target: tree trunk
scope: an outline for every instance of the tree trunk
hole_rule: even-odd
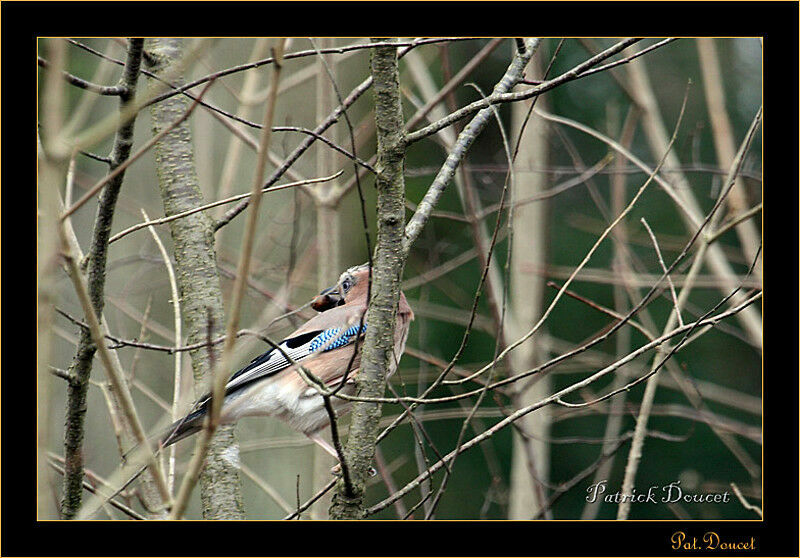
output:
[[[394,330],[400,290],[400,282],[405,261],[402,248],[405,228],[405,195],[403,171],[404,149],[403,117],[400,97],[397,52],[389,40],[387,46],[378,47],[372,52],[371,65],[375,103],[375,116],[378,150],[376,187],[377,191],[377,241],[372,272],[371,297],[366,319],[368,325],[363,347],[360,372],[357,378],[357,395],[361,397],[383,397],[386,385],[386,375],[394,358]],[[364,514],[364,486],[374,455],[381,411],[380,403],[356,402],[354,407],[345,453],[345,457],[350,473],[351,487],[340,478],[330,511],[330,519],[362,519]]]
[[[225,323],[220,282],[217,270],[212,222],[204,212],[169,222],[174,247],[175,269],[181,294],[182,310],[188,345],[207,340],[209,321],[213,322],[211,337],[221,335]],[[200,493],[203,519],[244,519],[239,472],[239,448],[231,425],[218,428],[210,446],[204,469],[200,477]],[[200,206],[203,202],[198,183],[194,161],[189,123],[183,122],[165,136],[155,147],[157,171],[165,215],[168,216]],[[186,96],[177,95],[151,106],[154,134],[158,133],[184,114],[189,106]],[[183,41],[176,39],[153,39],[148,44],[148,50],[156,59],[155,73],[160,73],[181,57]],[[212,372],[208,347],[190,351],[197,397],[207,391]],[[170,82],[180,81],[173,77]]]
[[[509,320],[507,327],[507,339],[512,342],[524,335],[541,315],[544,283],[540,270],[545,268],[547,243],[547,203],[543,200],[513,208],[512,234],[513,238],[510,275]],[[516,424],[532,438],[523,437],[519,431],[514,430],[508,519],[529,519],[537,514],[545,500],[542,482],[546,482],[549,466],[549,448],[545,440],[550,428],[549,406],[523,417]],[[549,150],[547,124],[532,113],[522,134],[518,155],[515,161],[515,180],[512,195],[512,204],[539,194],[547,188],[547,174],[541,171],[547,167]],[[549,376],[535,377],[524,383],[514,399],[514,410],[529,406],[550,394],[551,384]],[[541,341],[541,336],[534,336],[514,350],[509,357],[513,374],[533,368],[537,362],[537,346]],[[520,130],[530,107],[530,101],[512,105],[512,129],[515,134]],[[536,102],[540,106],[544,99],[540,98]]]
[[[83,481],[83,443],[87,392],[96,347],[87,328],[82,328],[79,344],[69,371],[74,380],[68,383],[65,425],[65,470],[63,488],[64,494],[61,506],[62,516],[68,520],[75,517],[82,503]],[[123,183],[125,172],[123,171],[107,182],[100,195],[88,257],[87,281],[93,308],[99,320],[103,314],[105,299],[106,264],[109,238],[117,201]],[[131,102],[135,94],[142,55],[143,39],[132,38],[128,44],[128,53],[121,83],[127,90],[120,98],[122,110]],[[129,158],[133,141],[134,118],[120,123],[113,145],[109,167],[109,174]]]

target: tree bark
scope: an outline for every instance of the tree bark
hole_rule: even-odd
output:
[[[513,208],[513,234],[510,279],[509,316],[507,327],[507,338],[512,342],[524,335],[541,315],[544,285],[543,275],[537,271],[545,268],[547,245],[547,202],[543,200]],[[529,437],[525,437],[518,431],[514,431],[508,519],[529,519],[537,515],[545,500],[543,486],[547,481],[549,466],[548,444],[544,440],[548,437],[550,428],[550,409],[545,407],[520,419],[517,424]],[[539,172],[547,167],[549,150],[547,123],[532,113],[522,134],[518,156],[514,163],[516,173],[512,195],[512,203],[532,197],[546,190],[548,173]],[[546,397],[551,391],[550,376],[542,375],[524,383],[513,397],[514,410],[524,408]],[[509,356],[513,374],[533,368],[537,363],[537,346],[541,341],[541,336],[535,336],[515,349]],[[521,129],[530,108],[531,100],[512,105],[512,129],[515,133]],[[537,106],[545,101],[541,97],[536,100]]]
[[[84,328],[81,332],[78,348],[68,372],[73,379],[68,385],[65,424],[65,470],[63,486],[64,493],[61,505],[62,517],[66,519],[74,518],[82,504],[83,482],[83,445],[86,409],[86,400],[93,359],[96,349],[88,329]],[[96,316],[102,316],[105,301],[104,296],[108,243],[117,200],[125,175],[124,170],[108,182],[101,193],[88,258],[88,289]],[[124,109],[134,96],[140,68],[144,39],[134,38],[128,41],[128,55],[120,83],[126,90],[120,97],[120,108]],[[109,168],[109,173],[113,171],[128,159],[133,142],[134,118],[121,122],[114,141]]]
[[[218,274],[212,221],[205,213],[200,212],[170,222],[170,230],[174,246],[175,268],[181,295],[183,316],[188,345],[207,340],[209,323],[212,327],[211,337],[221,335],[225,323],[220,282]],[[200,494],[203,519],[244,519],[239,470],[239,448],[233,432],[233,426],[220,426],[212,440],[200,480]],[[157,171],[165,215],[169,216],[203,205],[196,172],[189,123],[183,122],[157,143],[155,149]],[[188,102],[185,96],[174,96],[151,106],[153,133],[157,134],[176,120],[188,109]],[[154,39],[148,42],[148,52],[155,58],[154,71],[158,74],[180,58],[184,43],[179,39]],[[190,352],[196,393],[198,397],[208,390],[212,371],[209,349],[205,347]]]
[[[366,319],[368,325],[362,352],[361,368],[357,380],[357,395],[361,397],[382,397],[385,390],[387,373],[394,358],[394,331],[401,279],[405,260],[402,248],[405,223],[403,162],[404,148],[403,118],[400,95],[397,51],[389,39],[386,46],[376,47],[371,56],[378,152],[376,185],[377,191],[377,242],[372,273],[371,297]],[[340,478],[330,511],[330,519],[361,519],[364,515],[364,486],[374,455],[381,411],[380,403],[358,402],[354,404],[352,420],[344,455],[351,475],[352,493]]]

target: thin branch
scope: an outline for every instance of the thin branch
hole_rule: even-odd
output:
[[[461,132],[437,175],[406,226],[403,250],[406,255],[410,252],[411,247],[421,232],[430,215],[469,148],[477,137],[488,123],[493,114],[490,103],[486,103],[486,107],[481,109],[478,113]],[[522,55],[515,55],[507,70],[495,87],[493,93],[485,99],[491,99],[508,91],[521,80],[525,66],[538,48],[540,39],[528,40],[526,52]],[[406,134],[406,144],[412,143],[409,138],[414,134]]]
[[[655,235],[644,217],[639,220],[642,223],[651,239],[659,263],[666,277],[673,301],[674,309],[679,325],[683,325],[680,308],[678,305],[678,299],[671,276],[666,272],[667,268],[665,264]]]
[[[171,355],[180,352],[193,351],[202,348],[212,347],[225,341],[225,336],[223,335],[209,341],[204,341],[177,347],[173,345],[161,345],[134,340],[121,338],[106,332],[103,337],[114,343],[107,348],[114,350],[124,347],[130,347],[156,351],[165,352]],[[54,308],[55,312],[61,315],[74,324],[80,327],[89,330],[89,325],[66,312],[58,308]],[[263,340],[264,338],[260,332],[247,329],[242,329],[236,332],[236,337],[249,336],[253,336]]]
[[[591,128],[573,120],[547,113],[536,108],[535,112],[541,117],[548,121],[554,122],[572,127],[581,131],[603,142],[629,160],[644,172],[651,176],[654,181],[667,193],[685,217],[691,224],[693,228],[697,228],[702,220],[688,208],[681,197],[677,193],[675,187],[660,176],[660,172],[656,173],[630,151],[612,139]],[[662,161],[658,169],[662,168],[665,161]]]
[[[709,326],[715,326],[722,320],[743,310],[759,300],[762,296],[759,291],[730,309],[715,316],[701,319],[687,323],[682,327],[678,327],[640,346],[580,383],[579,387],[583,387],[603,376],[631,362],[640,356],[658,347],[676,336],[684,334],[688,331]],[[486,387],[456,395],[432,398],[406,396],[397,398],[370,398],[340,394],[335,395],[349,401],[361,401],[396,404],[404,403],[429,404],[449,403],[476,396],[485,389],[493,390],[521,379],[541,372],[595,344],[595,340],[575,350],[555,358],[548,362],[535,368],[495,382]],[[381,439],[387,435],[389,431],[393,429],[400,420],[396,419],[381,435]],[[570,393],[576,389],[568,388],[570,390],[561,394]],[[404,418],[405,414],[401,414],[398,419]],[[692,340],[688,339],[685,344]]]
[[[312,130],[306,128],[294,126],[276,126],[272,128],[272,132],[295,132],[311,136],[325,144],[335,151],[343,155],[372,173],[376,175],[378,171],[368,162],[357,157],[354,152],[352,153],[341,147],[321,134],[319,134]],[[345,110],[345,118],[347,116]]]
[[[378,173],[376,180],[377,199],[376,203],[377,239],[374,256],[370,257],[370,270],[367,296],[368,304],[366,319],[362,316],[361,323],[369,323],[364,339],[359,375],[356,380],[358,392],[370,396],[382,395],[386,388],[386,377],[395,366],[393,350],[395,345],[397,310],[400,293],[400,281],[405,263],[401,250],[405,216],[404,204],[405,188],[403,169],[405,151],[402,108],[399,87],[398,50],[393,40],[387,40],[371,51],[370,72],[374,85],[374,116],[377,133]],[[352,469],[352,484],[341,483],[333,497],[330,513],[331,519],[355,519],[363,516],[365,484],[376,447],[381,406],[371,403],[360,402],[353,406],[351,423],[345,455],[347,465]]]
[[[170,86],[173,90],[152,99],[148,104],[153,104],[175,95],[183,93],[206,82],[240,72],[276,62],[276,56],[270,57],[256,61],[231,67],[202,77],[179,87]],[[371,49],[381,43],[368,43],[357,45],[300,51],[283,55],[280,60],[286,60],[330,53],[343,53],[354,50]],[[448,37],[446,38],[438,38],[418,39],[410,42],[398,43],[398,46],[409,49],[424,45],[467,40],[471,38],[459,37]],[[252,127],[259,128],[259,124],[244,122]]]
[[[458,453],[462,453],[486,440],[502,429],[524,416],[556,401],[566,395],[579,390],[585,387],[637,357],[645,351],[654,348],[670,338],[695,328],[714,324],[721,320],[737,313],[760,299],[762,294],[758,293],[741,304],[708,318],[686,325],[682,328],[678,328],[654,341],[645,345],[609,366],[533,404],[517,410],[485,431],[462,445]],[[455,451],[446,455],[444,459],[432,465],[429,470],[419,475],[400,490],[366,511],[367,517],[383,509],[419,486],[420,482],[444,466],[444,462],[453,458]]]
[[[637,418],[634,437],[628,457],[628,461],[626,465],[622,490],[629,493],[632,488],[642,455],[642,449],[644,442],[644,434],[648,420],[649,414],[655,395],[658,379],[655,374],[672,351],[657,365],[655,361],[642,400],[642,409]],[[756,131],[760,125],[762,114],[761,106],[752,122],[747,134],[741,144],[732,164],[724,187],[721,191],[714,205],[705,218],[702,225],[695,234],[693,240],[703,230],[705,226],[715,222],[718,208],[724,203],[727,196],[735,183],[736,176]],[[675,309],[671,314],[664,329],[665,332],[672,328],[678,316],[678,311],[687,299],[692,288],[691,280],[682,290]],[[693,276],[698,273],[710,244],[705,240],[701,245],[688,275]],[[617,512],[617,519],[622,520],[627,519],[630,512],[630,502],[623,501],[620,505]],[[721,303],[730,300],[736,303],[742,297],[735,297],[741,287],[737,286]],[[759,249],[748,273],[752,272],[753,268],[758,263]],[[659,348],[659,353],[667,352],[663,348]],[[682,345],[686,338],[677,345]]]
[[[106,164],[110,166],[112,162],[111,157],[98,155],[87,151],[80,150],[79,153],[89,158]]]
[[[189,117],[199,102],[195,101],[185,113],[173,122],[158,134],[154,136],[132,155],[89,189],[83,196],[61,215],[62,220],[71,215],[82,206],[107,184],[126,170],[129,166],[152,148],[159,140]],[[213,83],[211,81],[201,93],[198,98],[202,98]]]
[[[61,71],[61,74],[66,81],[73,85],[85,90],[104,96],[121,96],[127,93],[127,88],[121,85],[111,86],[106,86],[95,84],[73,75],[65,71]],[[40,67],[47,69],[51,68],[50,62],[41,57],[37,57],[37,62]]]
[[[608,70],[612,68],[629,62],[645,54],[677,40],[679,38],[667,38],[646,48],[620,60],[592,69],[582,73],[580,77],[583,77]]]
[[[494,104],[519,101],[537,96],[562,84],[583,77],[583,73],[600,62],[623,50],[642,39],[632,38],[624,40],[608,49],[578,65],[558,77],[526,90],[518,92],[508,92],[510,88],[503,91],[495,90],[490,96],[470,104],[440,120],[414,132],[408,134],[406,138],[407,143],[410,144],[431,135],[461,119],[475,112],[483,110]]]
[[[216,207],[237,201],[250,198],[254,193],[249,192],[213,202],[179,213],[158,219],[146,221],[130,227],[118,233],[110,238],[109,243],[112,243],[135,231],[155,225],[161,225],[203,211]],[[261,194],[290,188],[330,181],[342,175],[343,171],[340,171],[335,174],[330,176],[304,180],[260,189]]]
[[[527,340],[541,327],[555,307],[565,290],[572,282],[580,270],[584,267],[603,241],[623,218],[632,210],[662,166],[676,137],[685,110],[687,97],[685,96],[681,111],[674,132],[667,150],[657,166],[620,214],[608,225],[569,277],[535,325],[518,340],[506,347],[494,361],[505,358],[509,352]],[[473,375],[477,377],[491,367],[492,363],[482,368]],[[469,380],[467,378],[459,380],[459,383]]]
[[[427,101],[405,124],[405,129],[408,131],[412,130],[422,119],[462,82],[477,67],[499,46],[503,39],[495,38],[488,43],[452,77],[447,82],[436,95]],[[524,54],[524,51],[519,54]]]
[[[330,115],[313,130],[315,134],[320,135],[337,122],[340,116],[372,86],[372,76],[369,76],[352,90],[348,95]],[[263,186],[268,187],[275,183],[305,152],[316,140],[318,136],[309,136],[289,154],[285,160],[272,174]],[[246,208],[248,202],[245,200],[229,211],[214,224],[215,231],[226,225]],[[399,50],[397,58],[401,58],[417,46],[434,42],[451,41],[455,39],[436,39],[430,40],[420,39]]]
[[[121,511],[133,519],[138,520],[146,520],[146,518],[134,510],[124,504],[113,498],[107,500],[109,504]],[[48,463],[52,469],[62,475],[65,475],[65,469],[57,463],[55,457],[48,455]],[[83,488],[93,494],[99,494],[100,492],[93,484],[84,479],[83,481]]]
[[[565,494],[585,479],[601,466],[607,460],[616,454],[617,451],[622,448],[627,441],[629,437],[623,437],[615,442],[611,447],[604,449],[599,457],[590,465],[574,476],[570,480],[561,483],[556,487],[554,487],[554,492],[531,519],[539,519]]]
[[[118,167],[124,165],[130,154],[133,141],[134,119],[125,115],[133,102],[141,61],[143,38],[130,38],[128,42],[128,50],[122,78],[127,93],[120,96],[118,115],[110,115],[107,120],[114,123],[116,134],[111,153],[110,169],[112,176],[100,197],[93,229],[90,249],[91,259],[88,266],[88,277],[84,277],[76,262],[66,258],[68,274],[80,296],[86,287],[90,301],[91,317],[102,325],[108,242],[117,201],[124,177],[124,172],[114,172]],[[96,350],[94,337],[102,340],[102,335],[94,336],[90,328],[81,332],[80,340],[70,370],[78,380],[68,387],[64,437],[65,457],[64,497],[62,503],[62,514],[67,518],[75,518],[82,501],[83,455],[83,441],[85,425],[85,404],[93,360]],[[74,236],[71,219],[59,219],[58,227],[64,252],[74,259],[80,257],[80,248]],[[119,361],[104,351],[111,363],[119,369]],[[117,391],[114,397],[124,399],[130,393]],[[135,417],[135,413],[125,412],[126,418]],[[136,426],[132,423],[125,426],[134,430],[135,437]],[[161,501],[168,502],[163,497],[161,490]],[[148,495],[156,499],[159,495]]]
[[[483,269],[481,280],[481,286],[485,280],[489,291],[489,303],[494,309],[497,331],[494,357],[505,343],[505,333],[503,327],[505,322],[507,290],[498,284],[500,277],[490,278],[492,267],[492,257],[500,228],[502,214],[510,185],[514,183],[513,163],[514,159],[510,152],[510,147],[496,107],[492,106],[491,110],[498,123],[509,168],[502,190],[499,209],[489,246],[484,256],[478,249]],[[484,390],[480,392],[476,400],[462,424],[456,444],[456,451],[460,447],[466,434],[467,428],[489,391],[489,387],[497,370],[493,367],[487,380]],[[431,518],[446,489],[458,452],[447,466],[444,477],[434,498],[426,512],[425,519]],[[499,302],[493,290],[502,290],[502,310],[498,310],[496,306]],[[472,202],[468,200],[467,204],[473,224],[477,225],[474,216]],[[480,247],[484,243],[482,228],[476,245]],[[509,238],[512,230],[512,218],[509,214],[508,224]],[[476,86],[479,92],[483,97],[483,92]],[[510,242],[508,256],[510,262]],[[525,53],[525,47],[521,54]],[[526,43],[522,42],[523,48]]]
[[[755,505],[748,502],[737,485],[732,482],[730,484],[735,494],[744,508],[753,511],[760,516],[759,517],[763,519],[763,513],[761,507]]]
[[[568,289],[563,292],[568,296],[585,304],[590,307],[616,319],[616,320],[623,321],[628,325],[634,328],[641,333],[647,338],[651,340],[654,338],[653,334],[638,322],[630,318],[626,320],[625,316],[613,310],[588,299]],[[561,289],[559,285],[549,280],[546,285],[555,289]]]
[[[173,385],[172,420],[177,420],[180,416],[180,391],[182,383],[182,353],[178,350],[182,342],[182,326],[180,296],[173,266],[168,254],[160,238],[152,225],[149,230],[160,252],[169,277],[170,287],[173,306],[173,315],[175,342],[175,350]],[[171,494],[174,483],[175,469],[175,445],[170,449],[168,476],[168,487]],[[147,222],[149,218],[144,209],[141,210],[142,215]]]
[[[404,129],[408,131],[430,112],[444,97],[449,94],[500,44],[501,39],[494,39],[488,44],[463,66],[461,70],[446,83],[437,94],[432,97],[426,104],[419,108],[415,114],[406,122]],[[342,194],[350,190],[360,175],[365,174],[362,168],[350,180],[340,188]],[[376,157],[374,155],[369,162],[374,163]],[[405,53],[401,51],[400,56],[402,57]]]
[[[714,324],[705,323],[705,319],[723,303],[733,296],[737,289],[718,303],[702,317],[691,325],[691,327],[679,327],[682,331],[683,337],[677,344],[668,351],[663,351],[661,347],[657,347],[657,353],[666,354],[662,359],[654,364],[650,371],[625,385],[593,400],[579,403],[568,403],[562,400],[556,401],[563,406],[574,408],[586,407],[594,405],[615,395],[624,391],[628,391],[643,381],[651,379],[681,347],[688,344],[695,338],[691,334],[702,325],[704,325],[699,334],[709,331],[709,326]],[[754,303],[762,297],[760,292],[747,299],[747,305]],[[638,416],[642,416],[645,411],[649,413],[649,407],[642,406]],[[634,433],[634,441],[636,438],[636,430]]]
[[[331,437],[338,459],[345,494],[350,495],[356,493],[350,465],[345,454],[345,450],[340,438],[337,416],[329,396],[323,395],[324,406],[329,418]],[[360,180],[356,154],[357,151],[353,126],[347,111],[343,110],[343,116],[348,130],[352,152],[354,176],[359,198],[363,229],[369,267],[372,269],[373,257],[364,194]],[[330,188],[326,197],[315,193],[314,197],[318,212],[318,223],[322,225],[318,232],[331,231],[335,229],[331,224],[331,219],[335,220],[331,206],[325,202],[338,203],[344,194],[339,189]],[[333,71],[314,40],[310,38],[311,43],[318,55],[318,59],[330,82],[334,94],[340,106],[344,106],[344,101],[336,81]],[[344,373],[337,387],[333,391],[334,395],[347,384],[349,373],[359,352],[359,338],[356,336],[351,357],[344,369]],[[366,300],[371,301],[372,273],[368,277]],[[359,317],[359,331],[364,325],[365,313]],[[335,246],[332,252],[333,261],[339,260]],[[328,237],[328,243],[336,243],[337,239]],[[324,272],[326,266],[321,266],[320,273]],[[317,244],[319,248],[324,244]]]
[[[298,506],[296,510],[291,514],[285,517],[284,520],[290,520],[300,516],[301,513],[306,510],[318,500],[336,486],[336,479],[332,479],[311,498],[301,506]]]
[[[252,480],[255,484],[286,512],[290,512],[292,508],[281,496],[279,492],[251,469],[242,463],[241,468],[242,473]]]
[[[352,91],[344,101],[320,124],[313,130],[316,136],[309,136],[297,147],[293,151],[273,173],[263,186],[267,188],[276,182],[300,157],[316,140],[318,135],[320,135],[333,125],[344,112],[351,105],[365,92],[372,86],[372,78],[368,77]],[[230,210],[214,224],[214,231],[218,230],[226,225],[245,209],[249,203],[246,199]]]
[[[718,240],[723,235],[742,222],[762,212],[763,206],[763,202],[747,210],[732,218],[727,222],[719,227],[716,231],[706,237],[706,242],[710,244]]]
[[[163,474],[149,444],[146,434],[137,414],[122,371],[117,369],[108,350],[103,342],[103,335],[99,319],[95,313],[84,277],[78,268],[78,264],[71,251],[66,236],[65,226],[62,221],[61,232],[62,251],[70,271],[70,276],[82,307],[87,319],[92,339],[96,347],[107,374],[109,380],[119,398],[122,409],[133,428],[138,442],[144,449],[148,467],[151,471],[164,504],[169,506],[171,499]]]

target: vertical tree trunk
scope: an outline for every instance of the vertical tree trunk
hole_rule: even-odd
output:
[[[511,343],[525,334],[541,315],[544,283],[541,271],[545,266],[547,243],[547,204],[544,200],[513,208],[513,238],[510,277],[509,316],[511,320],[507,326],[507,338]],[[543,439],[548,435],[550,427],[549,406],[524,416],[517,424],[534,438],[526,438],[514,431],[508,519],[529,519],[538,513],[544,501],[544,490],[540,481],[546,481],[549,467],[549,447]],[[541,171],[547,167],[549,151],[547,125],[541,118],[531,114],[521,138],[519,150],[515,163],[515,179],[512,195],[512,204],[541,193],[547,188],[547,174]],[[524,383],[514,398],[514,410],[526,407],[546,397],[550,392],[551,383],[548,376],[536,377]],[[513,374],[533,368],[537,361],[537,344],[541,343],[541,336],[534,336],[513,351],[510,358]],[[512,129],[515,134],[519,132],[530,108],[531,101],[512,105]],[[541,106],[543,99],[535,101]]]
[[[79,345],[70,368],[70,373],[73,379],[68,385],[65,425],[65,470],[63,488],[64,494],[61,506],[62,516],[67,519],[74,518],[82,502],[83,482],[83,444],[86,400],[93,359],[96,349],[88,329],[84,328],[81,332]],[[106,264],[109,238],[117,201],[125,175],[124,170],[108,182],[100,194],[98,208],[93,231],[87,271],[89,293],[95,313],[99,318],[103,314],[105,295]],[[127,91],[120,97],[122,109],[132,101],[135,94],[140,67],[144,39],[129,39],[125,68],[120,83]],[[134,119],[121,122],[114,141],[109,168],[110,173],[127,160],[130,154],[133,141]]]
[[[221,334],[225,324],[220,283],[217,271],[212,222],[205,213],[201,212],[170,222],[170,230],[174,245],[175,267],[181,294],[183,315],[188,344],[206,341],[209,320],[213,321],[213,338]],[[244,519],[239,472],[239,448],[231,426],[223,426],[218,429],[211,443],[205,466],[200,478],[200,493],[203,517],[207,519]],[[165,215],[170,216],[203,204],[196,174],[189,123],[184,121],[155,145],[156,163]],[[154,133],[158,133],[180,117],[189,107],[185,96],[177,95],[151,106]],[[155,73],[161,73],[171,64],[180,59],[183,47],[180,39],[154,39],[148,43],[148,50],[156,59]],[[211,370],[208,347],[190,351],[195,382],[195,393],[199,396],[208,389]]]
[[[371,56],[378,152],[376,185],[377,193],[377,244],[373,263],[371,297],[366,319],[368,325],[363,347],[360,371],[357,380],[357,394],[362,397],[382,397],[385,391],[386,375],[394,358],[394,331],[401,278],[405,261],[402,248],[405,229],[405,195],[403,171],[404,151],[403,117],[400,96],[397,51],[389,39],[386,46],[376,47]],[[364,484],[374,456],[381,410],[381,404],[368,402],[356,402],[354,406],[345,454],[352,481],[352,492],[340,479],[330,512],[331,519],[361,519],[364,514]]]

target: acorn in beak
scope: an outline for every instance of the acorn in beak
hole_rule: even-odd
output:
[[[341,294],[335,286],[322,291],[311,303],[311,307],[318,312],[322,312],[341,305],[345,303],[343,296]]]

